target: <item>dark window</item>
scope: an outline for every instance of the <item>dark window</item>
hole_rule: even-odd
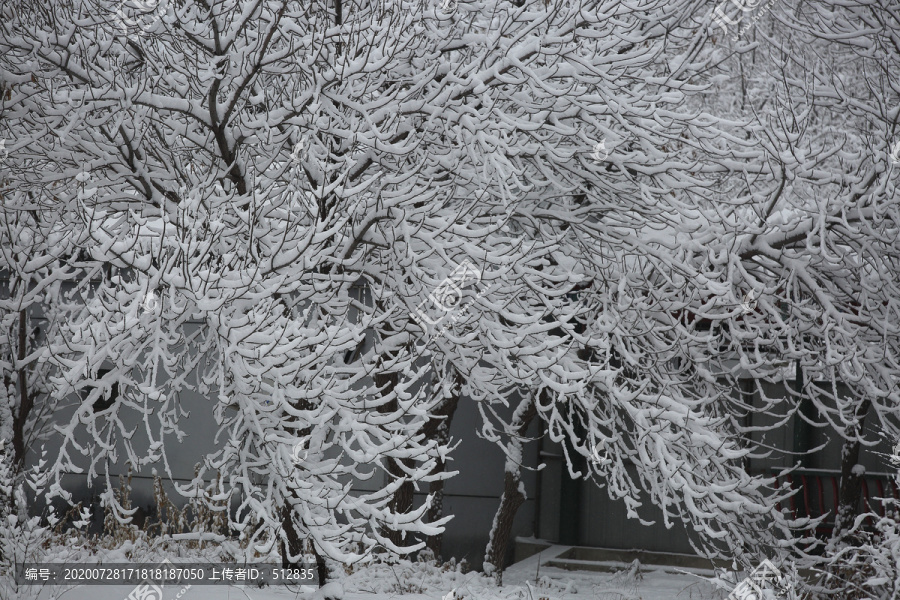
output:
[[[100,413],[110,408],[115,404],[119,396],[119,384],[116,382],[111,385],[110,389],[93,403],[92,407],[95,414]],[[108,369],[102,369],[98,371],[98,379],[101,379],[111,371]],[[85,400],[95,385],[85,389],[82,393]]]

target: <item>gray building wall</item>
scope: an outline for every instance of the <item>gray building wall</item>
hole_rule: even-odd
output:
[[[460,472],[445,483],[444,514],[455,516],[447,525],[443,540],[443,557],[465,558],[474,568],[481,568],[490,529],[503,487],[505,456],[497,446],[478,437],[482,424],[478,409],[473,400],[462,397],[451,426],[451,436],[461,442],[452,455],[447,470]],[[173,481],[184,488],[194,478],[196,465],[219,446],[215,440],[218,428],[212,412],[218,401],[189,390],[179,393],[180,407],[190,415],[179,420],[179,427],[186,433],[181,442],[171,433],[166,438],[166,457],[172,477],[170,481],[161,463],[145,465],[132,473],[130,494],[133,507],[140,507],[149,514],[154,508],[153,469],[163,476],[163,485],[169,497],[176,505],[183,506],[187,501],[176,492]],[[106,471],[114,486],[118,487],[119,477],[127,475],[127,454],[124,443],[118,440],[118,462],[97,467],[100,476],[89,482],[86,474],[66,475],[63,480],[64,488],[72,494],[72,501],[95,506],[93,529],[102,529],[103,512],[98,503],[100,492],[105,491]],[[529,536],[535,533],[537,482],[537,453],[526,450],[522,479],[528,499],[518,511],[511,536]],[[128,410],[123,422],[135,431],[131,441],[139,457],[143,455],[150,444],[144,426],[133,411]],[[82,400],[74,396],[71,402],[53,415],[49,425],[67,423]],[[361,491],[384,485],[383,478],[356,483],[355,488]],[[48,460],[54,460],[59,452],[58,439],[52,438],[46,446]],[[368,290],[357,285],[352,293],[363,303],[371,303]],[[35,324],[45,327],[43,316],[34,314]],[[82,435],[76,441],[89,447],[93,443]],[[414,496],[420,503],[426,496],[425,489]],[[38,452],[33,448],[29,462],[35,464]],[[187,323],[186,329],[201,327],[201,323]],[[89,463],[87,458],[78,457],[85,470]],[[511,543],[507,553],[511,559],[515,545]],[[499,414],[508,417],[511,411],[497,410]]]
[[[574,501],[579,529],[572,543],[597,547],[692,553],[684,527],[679,523],[667,531],[663,526],[659,511],[645,498],[642,516],[658,522],[650,528],[628,518],[623,502],[610,500],[605,489],[583,482],[573,488],[563,464],[561,448],[548,440],[530,442],[525,449],[525,468],[522,473],[527,499],[517,513],[512,536],[534,536],[553,542],[561,541],[561,521],[573,517],[564,506],[573,506],[573,498],[566,496],[573,489],[578,490]],[[445,483],[444,514],[455,516],[445,528],[443,557],[465,558],[476,568],[480,569],[488,534],[502,493],[504,456],[496,446],[479,438],[476,433],[481,427],[481,418],[473,401],[462,398],[451,428],[452,436],[461,441],[448,468],[460,472]],[[181,443],[171,436],[167,439],[167,455],[174,478],[183,486],[193,478],[195,465],[209,452],[216,448],[215,438],[217,427],[211,413],[216,401],[186,390],[181,396],[182,407],[191,414],[179,423],[187,435]],[[766,458],[755,458],[749,461],[750,472],[761,473],[791,465],[797,459],[788,452],[794,448],[797,416],[772,431],[753,433],[753,439],[760,444],[782,450]],[[808,457],[806,468],[836,471],[840,468],[841,440],[830,427],[807,426],[809,448],[822,448]],[[892,444],[878,436],[874,419],[870,417],[865,425],[866,439],[873,442],[861,452],[860,462],[869,473],[889,473],[893,469],[887,462]],[[151,464],[134,474],[132,496],[135,506],[153,507]],[[84,475],[71,475],[64,481],[76,500],[90,500],[102,487],[89,488]],[[124,448],[120,442],[120,461],[108,468],[114,482],[126,472]],[[132,443],[140,450],[147,447],[146,432],[138,426]],[[752,424],[764,426],[775,424],[776,416],[755,414]],[[781,384],[763,384],[766,395],[776,397],[785,394]],[[71,416],[74,406],[55,414],[57,421],[65,421]],[[357,484],[359,489],[370,489],[385,482],[374,480]],[[170,482],[166,486],[172,500],[179,498]],[[536,438],[540,434],[536,425],[530,434]],[[51,444],[47,449],[51,460],[55,451]],[[546,465],[539,473],[534,470],[540,462]],[[762,401],[756,394],[754,403],[761,407]],[[425,494],[421,491],[416,497],[421,502]],[[815,419],[824,420],[822,415],[812,415]]]
[[[646,520],[657,521],[655,526],[643,526],[639,521],[628,518],[624,502],[611,500],[606,489],[588,481],[582,481],[577,484],[577,532],[574,539],[566,539],[562,532],[562,520],[574,518],[563,508],[564,497],[568,490],[564,488],[564,479],[570,479],[560,444],[544,439],[542,457],[547,466],[541,470],[541,482],[537,537],[555,543],[618,549],[642,549],[647,551],[693,553],[684,526],[677,521],[670,530],[665,529],[661,510],[655,507],[648,496],[644,495],[640,515]],[[631,465],[628,472],[636,479],[636,469]]]
[[[560,523],[570,517],[564,507],[565,495],[572,487],[560,445],[544,439],[541,457],[547,466],[541,471],[537,521],[537,537],[552,542],[615,549],[641,549],[649,551],[694,554],[684,525],[677,521],[670,530],[665,528],[660,510],[654,506],[646,494],[642,497],[641,518],[657,522],[651,526],[645,526],[635,519],[628,519],[624,502],[611,500],[606,489],[588,481],[578,482],[578,531],[574,540],[566,540]],[[765,432],[754,432],[751,438],[763,447],[767,446],[776,449],[770,457],[749,459],[748,466],[752,474],[771,474],[774,470],[794,465],[799,458],[795,454],[795,428],[799,417],[795,415],[781,426]],[[829,477],[839,473],[842,440],[830,426],[807,426],[808,449],[820,448],[807,457],[804,470]],[[865,439],[872,443],[861,450],[859,463],[866,468],[870,496],[878,495],[877,479],[885,479],[887,475],[896,473],[896,468],[887,463],[893,445],[880,436],[874,416],[870,413],[864,427]],[[776,416],[755,413],[746,425],[773,426],[782,419]],[[784,385],[765,382],[762,386],[767,397],[785,397]],[[826,509],[830,508],[831,480],[827,479]],[[755,392],[753,403],[758,407],[764,406],[759,394]],[[812,416],[818,422],[828,422],[814,410]],[[784,415],[786,403],[777,409]],[[634,478],[635,471],[633,466],[628,468]],[[841,393],[849,393],[847,389],[838,387]]]
[[[476,431],[481,429],[481,417],[474,401],[464,397],[460,401],[451,426],[451,436],[460,443],[451,455],[447,470],[460,472],[445,483],[444,514],[455,516],[447,525],[443,540],[442,557],[466,559],[473,568],[481,569],[489,532],[503,488],[505,456],[497,446],[478,437]],[[186,435],[180,443],[173,435],[166,438],[166,450],[173,477],[181,486],[187,485],[194,476],[195,465],[202,462],[205,455],[218,447],[214,440],[218,426],[212,416],[214,401],[188,390],[180,395],[182,407],[191,414],[179,422]],[[534,535],[536,480],[536,453],[527,453],[522,477],[528,499],[518,511],[512,533],[513,537]],[[145,466],[132,476],[132,505],[150,511],[154,506],[152,468],[164,475],[162,464]],[[85,475],[68,475],[65,480],[66,489],[73,493],[74,501],[92,502],[104,488],[104,479],[94,480],[94,487],[89,487]],[[125,446],[119,441],[119,462],[109,466],[109,474],[117,487],[119,476],[127,473]],[[127,424],[136,429],[132,442],[139,454],[147,448],[148,441],[142,424],[135,422]],[[359,491],[377,489],[385,484],[383,476],[359,482],[353,487]],[[170,498],[179,506],[187,502],[180,498],[171,482],[163,475],[164,486]],[[69,420],[75,405],[55,416],[59,422]],[[98,507],[94,516],[94,525],[98,530],[102,525],[102,512]],[[427,494],[427,485],[415,495],[417,503],[423,501]],[[508,552],[511,558],[514,546],[511,542]]]

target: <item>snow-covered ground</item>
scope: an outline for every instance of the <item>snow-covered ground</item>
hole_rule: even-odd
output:
[[[704,600],[723,597],[725,592],[716,592],[702,579],[712,572],[642,565],[636,574],[632,565],[608,563],[612,572],[569,571],[543,565],[537,573],[537,556],[509,567],[504,576],[504,586],[498,587],[488,578],[477,572],[466,573],[422,563],[401,562],[395,565],[380,564],[367,566],[349,574],[338,582],[318,591],[271,587],[262,589],[244,586],[193,586],[189,588],[166,586],[163,598],[132,596],[133,586],[85,586],[66,590],[45,587],[37,597],[41,600],[216,600],[281,600],[341,598],[346,600],[533,600]],[[541,563],[549,558],[544,553]]]

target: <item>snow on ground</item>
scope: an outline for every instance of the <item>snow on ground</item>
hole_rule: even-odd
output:
[[[402,561],[395,565],[379,564],[365,566],[340,579],[337,590],[329,584],[326,595],[309,587],[305,589],[278,587],[260,588],[243,586],[193,586],[188,589],[177,586],[165,586],[163,598],[128,597],[134,586],[86,586],[64,590],[60,588],[42,588],[38,600],[351,600],[668,600],[708,600],[725,596],[723,592],[716,593],[702,578],[712,575],[709,571],[640,565],[640,573],[635,573],[634,566],[623,563],[603,563],[611,568],[611,572],[570,571],[542,565],[537,574],[537,557],[533,557],[510,567],[504,575],[504,586],[498,587],[488,578],[477,572],[463,573],[446,567],[442,569],[431,564]]]

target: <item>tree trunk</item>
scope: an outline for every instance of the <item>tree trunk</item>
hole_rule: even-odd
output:
[[[328,570],[325,562],[323,557],[313,548],[313,553],[316,559],[317,574],[319,581],[319,587],[324,587],[328,580]]]
[[[292,518],[292,510],[290,506],[286,505],[282,508],[282,527],[287,539],[287,546],[283,538],[280,542],[280,552],[282,563],[282,568],[288,569],[293,568],[299,568],[304,561],[296,559],[297,556],[301,556],[303,551],[303,543],[294,525]],[[328,577],[328,569],[323,557],[318,553],[312,544],[311,552],[315,556],[319,587],[323,587],[327,583]]]
[[[407,513],[412,509],[414,488],[412,482],[405,480],[395,492],[389,507],[392,512],[399,513]],[[398,373],[377,373],[374,378],[376,384],[382,397],[393,395],[398,381]],[[412,461],[408,459],[399,460],[387,457],[387,471],[393,480],[403,479],[406,475],[402,465],[408,468],[413,467]],[[398,547],[403,543],[403,532],[385,528],[382,534]],[[397,410],[399,405],[395,396],[380,407],[379,412],[389,413]]]
[[[485,555],[484,564],[485,572],[493,574],[498,585],[502,585],[502,576],[511,530],[516,513],[526,499],[520,475],[522,464],[507,457],[504,482],[504,490],[500,500],[500,505],[494,519]],[[508,455],[521,456],[526,430],[538,412],[533,398],[517,408],[512,420],[513,436],[510,441]]]
[[[18,411],[13,420],[13,436],[12,443],[14,451],[13,461],[14,473],[18,472],[23,468],[27,449],[25,445],[25,426],[33,407],[33,396],[29,393],[26,368],[24,363],[27,356],[27,313],[22,309],[19,313],[18,324],[18,342],[16,366],[17,370],[19,394],[19,402]]]
[[[296,557],[302,554],[302,542],[295,528],[292,517],[292,508],[286,503],[282,508],[282,528],[285,534],[280,543],[280,551],[282,562],[282,567],[285,569],[298,566],[298,562]],[[285,544],[285,536],[287,539],[287,548]]]
[[[453,370],[454,383],[450,394],[435,411],[435,418],[430,419],[425,429],[425,434],[428,439],[434,438],[440,444],[444,444],[448,441],[451,423],[459,402],[460,391],[462,383],[462,378],[457,371]],[[430,482],[429,492],[433,497],[433,503],[428,512],[427,519],[430,524],[443,517],[444,479]],[[436,559],[440,562],[441,556],[443,533],[427,537],[426,545],[433,553]],[[440,458],[430,474],[435,475],[445,472],[446,464]]]
[[[847,428],[841,455],[841,479],[839,497],[839,504],[837,508],[832,543],[840,540],[852,526],[858,510],[861,494],[861,477],[854,471],[854,467],[858,464],[861,444],[859,440],[867,414],[871,405],[870,400],[864,399],[858,407],[856,413],[856,421]]]
[[[283,568],[299,568],[303,561],[292,558],[300,555],[303,550],[303,541],[298,533],[293,520],[293,508],[286,499],[285,504],[282,508],[282,528],[287,539],[287,547],[283,537],[280,544],[280,552]],[[320,588],[328,581],[328,571],[324,560],[317,550],[314,543],[310,542],[308,545],[310,552],[315,556]],[[307,400],[300,400],[293,407],[299,410],[311,410],[313,407],[311,402]],[[312,427],[306,427],[298,431],[301,438],[308,439],[312,431]],[[291,417],[287,421],[294,422],[297,418]],[[291,491],[292,496],[296,499],[296,495]],[[308,441],[305,448],[309,449]]]

